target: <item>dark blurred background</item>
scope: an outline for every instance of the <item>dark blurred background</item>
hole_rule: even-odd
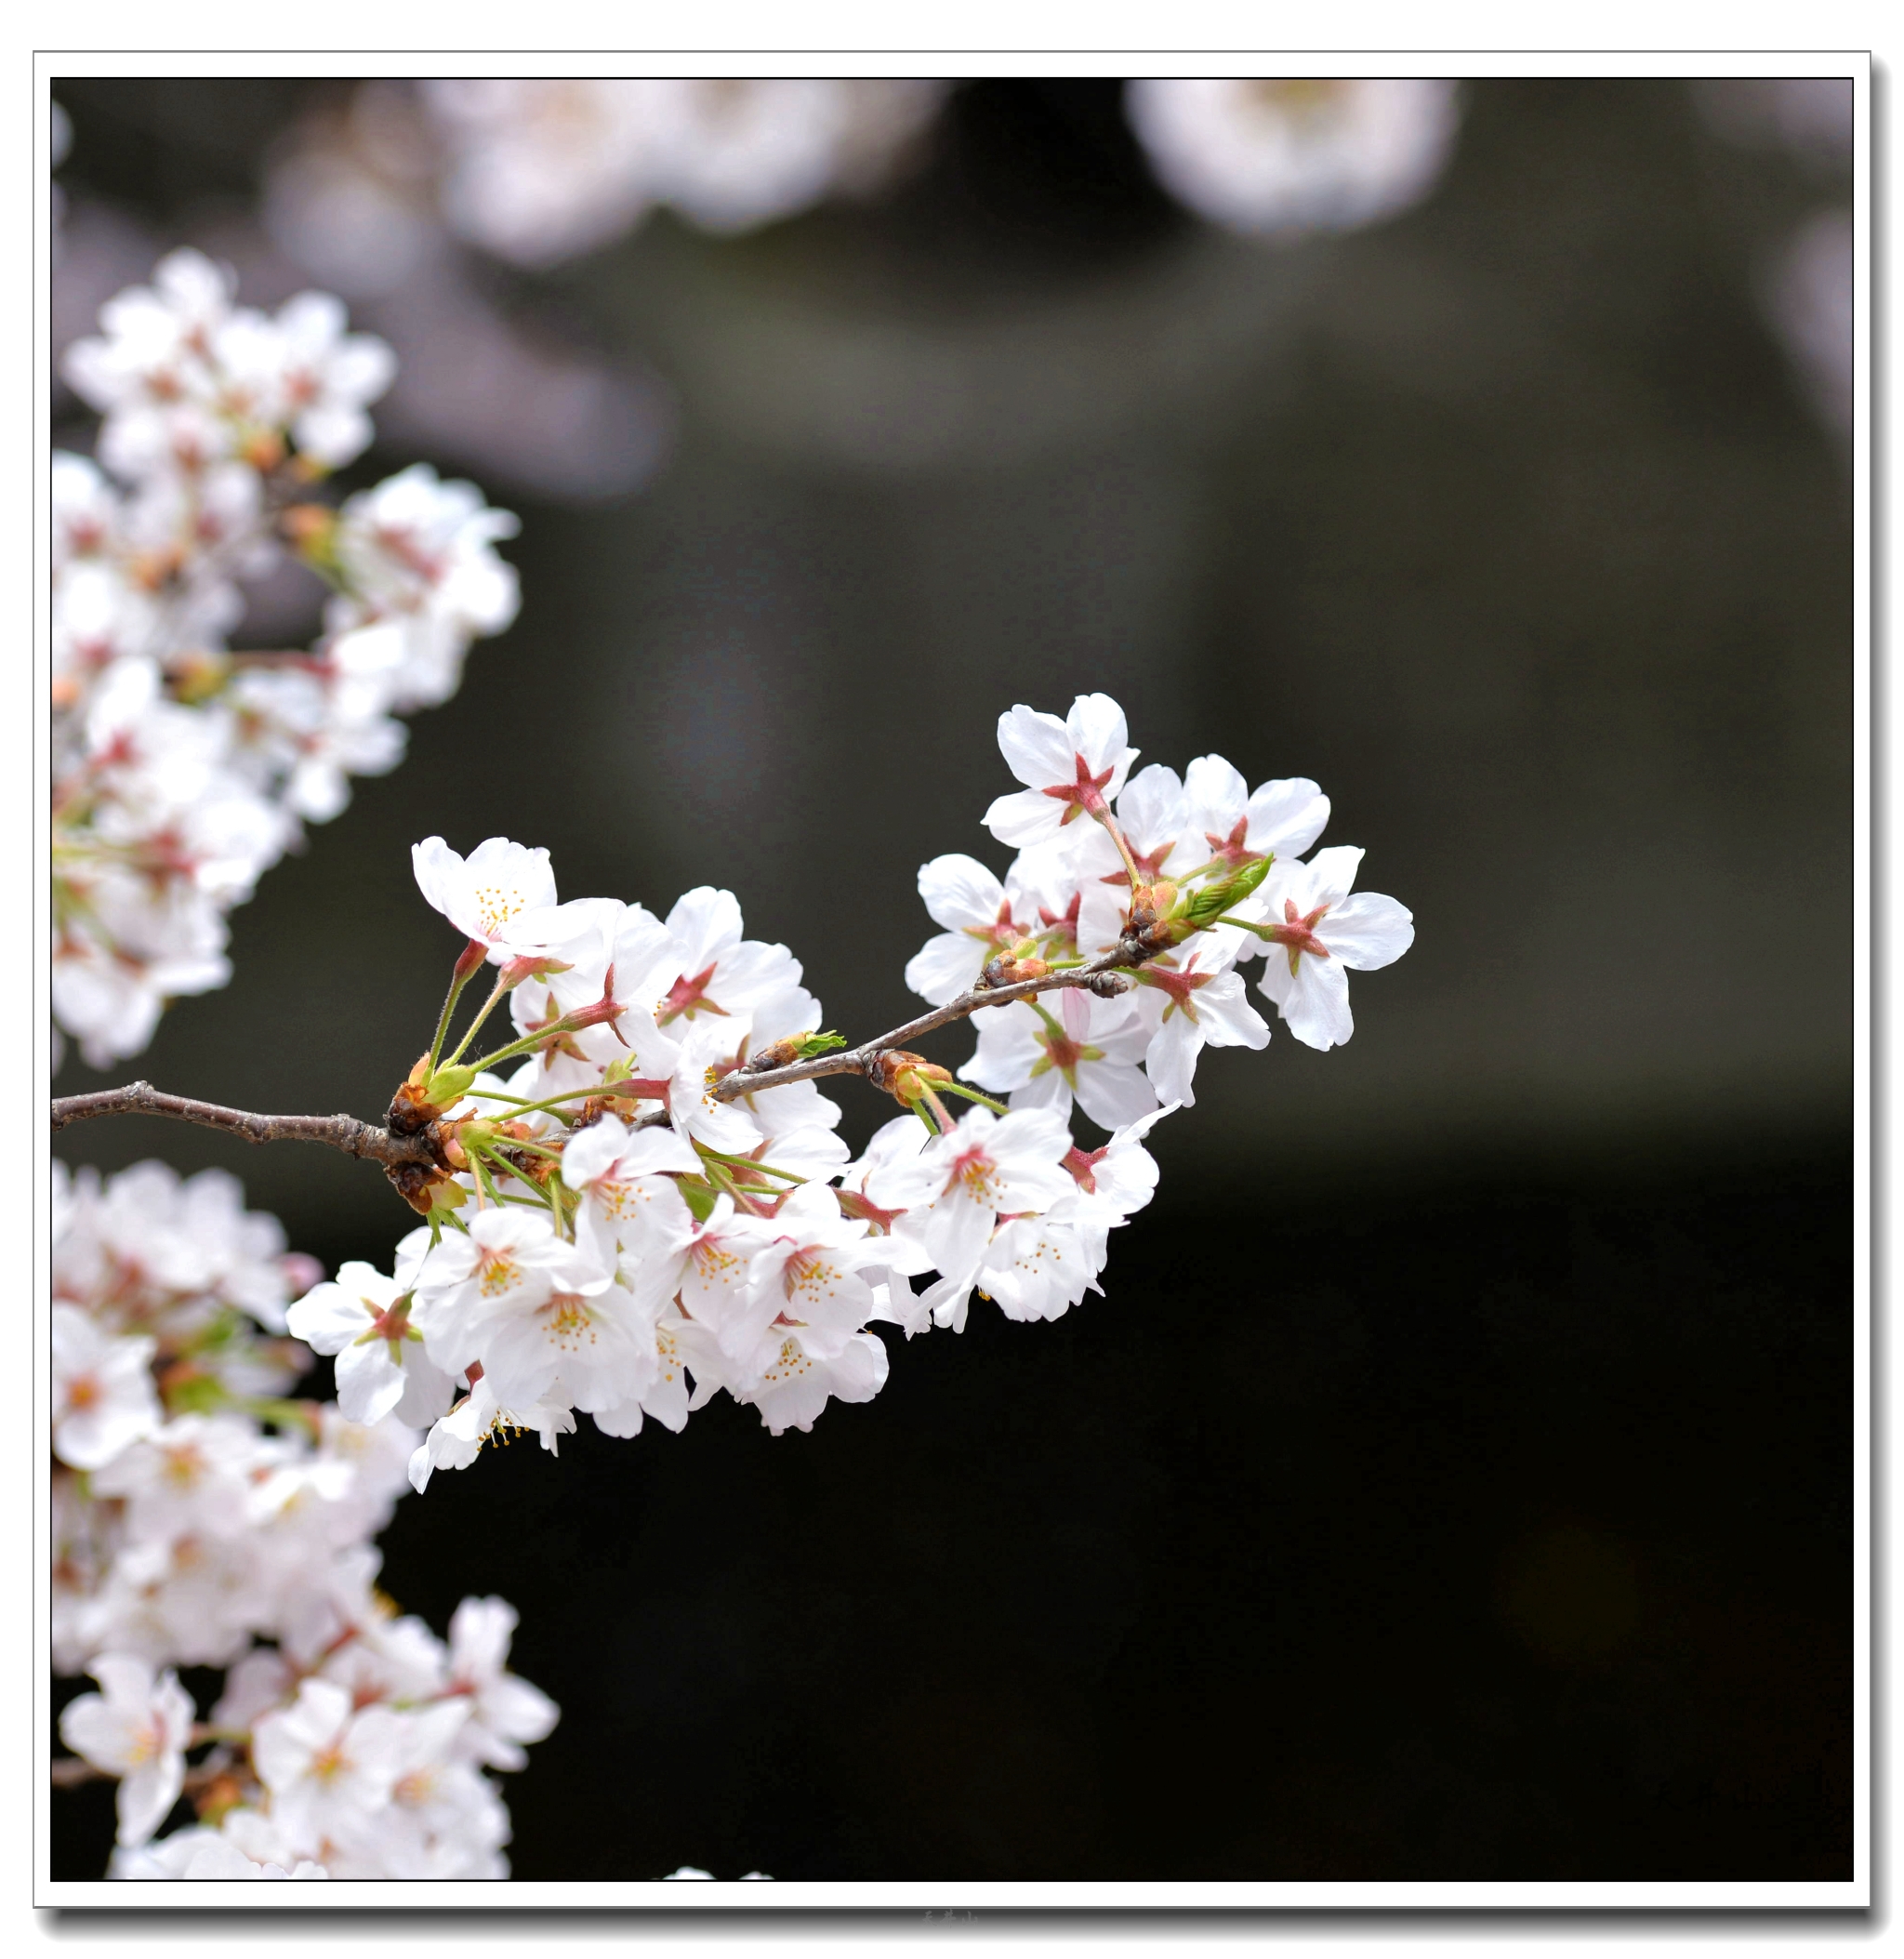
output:
[[[522,617],[473,653],[461,695],[412,722],[411,753],[233,915],[233,985],[175,1008],[126,1078],[265,1110],[377,1112],[429,1035],[455,941],[412,884],[407,847],[434,830],[463,850],[496,830],[550,847],[563,896],[606,892],[661,907],[701,880],[734,888],[754,935],[789,943],[834,1025],[857,1039],[908,1013],[899,970],[929,932],[913,876],[945,849],[1004,861],[976,819],[1007,781],[991,733],[1001,708],[1112,692],[1149,761],[1222,751],[1250,779],[1309,774],[1335,799],[1329,841],[1367,846],[1362,881],[1411,906],[1420,937],[1400,965],[1354,983],[1359,1029],[1346,1050],[1206,1053],[1197,1107],[1159,1132],[1160,1196],[1115,1242],[1104,1291],[1060,1323],[900,1339],[883,1394],[778,1441],[724,1400],[672,1436],[499,1452],[403,1504],[384,1542],[388,1589],[440,1627],[464,1593],[501,1592],[522,1610],[515,1663],[563,1704],[563,1723],[508,1787],[522,1878],[654,1877],[681,1862],[794,1878],[1848,1879],[1852,1860],[1852,525],[1845,448],[1767,318],[1780,245],[1839,184],[1818,161],[1744,139],[1683,82],[1472,83],[1451,166],[1421,206],[1361,233],[1277,247],[1206,226],[1156,188],[1109,83],[985,82],[954,93],[915,172],[886,197],[716,240],[660,214],[621,243],[535,278],[473,267],[485,316],[602,407],[562,438],[408,410],[351,483],[425,457],[521,512]],[[279,257],[253,215],[273,148],[347,84],[86,80],[54,85],[72,119],[64,331],[172,243],[206,242],[267,305],[312,280]],[[407,1213],[363,1165],[128,1120],[61,1135],[69,1161],[223,1164],[325,1264],[386,1256]],[[96,1875],[110,1837],[110,1795],[60,1795],[54,1874]],[[883,1115],[847,1092],[850,1139]],[[60,1092],[105,1082],[71,1061]]]

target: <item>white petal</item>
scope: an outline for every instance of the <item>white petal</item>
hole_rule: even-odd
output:
[[[1065,723],[1050,714],[1039,712],[1021,704],[998,717],[998,738],[1002,756],[1017,779],[1035,791],[1050,786],[1070,786],[1076,782],[1076,744]]]
[[[1197,1057],[1205,1040],[1201,1029],[1181,1010],[1163,1022],[1151,1040],[1145,1058],[1145,1068],[1158,1100],[1193,1106],[1195,1100],[1192,1083]]]
[[[1112,697],[1100,692],[1076,697],[1065,724],[1069,746],[1083,757],[1094,775],[1122,761],[1128,770],[1128,732],[1125,712]],[[1116,792],[1107,785],[1106,794]]]
[[[1359,846],[1333,846],[1316,853],[1307,865],[1310,890],[1316,900],[1340,900],[1352,890],[1358,867],[1365,853]],[[1299,902],[1299,910],[1309,909]]]
[[[1329,801],[1314,782],[1304,777],[1275,780],[1260,786],[1248,801],[1248,848],[1258,853],[1274,853],[1278,859],[1295,858],[1310,848],[1326,826],[1330,813]]]
[[[998,841],[1017,850],[1055,839],[1064,824],[1065,812],[1073,806],[1033,788],[998,797],[989,805],[982,821]]]
[[[962,932],[947,932],[932,937],[906,965],[904,975],[906,986],[933,1005],[945,1005],[969,988],[981,973],[986,954],[984,945]]]
[[[1104,1130],[1114,1131],[1155,1110],[1158,1104],[1150,1082],[1136,1066],[1107,1061],[1083,1064],[1078,1071],[1077,1100],[1088,1117]]]
[[[1411,912],[1392,898],[1379,893],[1354,893],[1327,914],[1318,926],[1317,935],[1336,958],[1359,970],[1377,970],[1393,962],[1409,948],[1415,936]]]
[[[995,923],[1006,894],[998,878],[983,864],[964,854],[946,854],[919,867],[918,884],[919,894],[934,922],[952,932],[970,927],[989,927]]]
[[[1354,1033],[1346,971],[1338,960],[1302,957],[1296,980],[1280,1009],[1293,1037],[1320,1051],[1345,1042]]]

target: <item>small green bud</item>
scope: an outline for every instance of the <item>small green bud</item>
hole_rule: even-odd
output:
[[[1173,917],[1187,923],[1191,932],[1207,929],[1222,916],[1256,891],[1269,872],[1273,860],[1267,856],[1250,861],[1229,875],[1213,881],[1180,900]]]
[[[425,1094],[430,1103],[440,1108],[446,1108],[466,1093],[476,1078],[478,1069],[468,1066],[440,1067],[429,1079],[425,1086]]]

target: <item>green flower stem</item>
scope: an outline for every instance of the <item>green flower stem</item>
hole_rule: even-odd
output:
[[[1011,1113],[1008,1105],[961,1083],[955,1081],[948,1081],[935,1085],[941,1090],[984,1106],[1001,1116]]]
[[[488,998],[454,1052],[448,1056],[444,1066],[456,1066],[496,1006],[507,991],[498,973],[498,978]],[[491,1056],[484,1061],[473,1065],[479,1072],[496,1057]]]
[[[1119,826],[1109,814],[1100,814],[1093,811],[1091,814],[1111,838],[1122,858],[1133,893],[1144,881]]]
[[[471,974],[454,974],[439,1019],[430,1052],[429,1070],[433,1072],[437,1066],[442,1048],[449,1028],[455,1007]]]
[[[586,1023],[565,1016],[467,1065],[480,1074],[491,1068],[500,1062],[538,1048],[548,1041],[580,1030]],[[462,1052],[460,1046],[456,1055],[450,1058],[454,1064]],[[493,998],[484,1010],[485,1015],[495,1001]],[[464,1047],[468,1045],[469,1036],[465,1035]]]
[[[749,1158],[738,1157],[710,1149],[705,1145],[695,1145],[697,1153],[707,1159],[740,1170],[750,1171],[783,1179],[794,1185],[803,1184],[807,1179]]]

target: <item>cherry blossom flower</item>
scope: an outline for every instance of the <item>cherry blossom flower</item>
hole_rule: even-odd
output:
[[[751,1259],[747,1281],[764,1316],[761,1338],[774,1344],[784,1327],[797,1328],[802,1351],[815,1359],[837,1357],[875,1311],[875,1301],[860,1268],[879,1254],[867,1241],[867,1222],[843,1216],[833,1191],[822,1182],[798,1185],[780,1204],[772,1220],[773,1237]]]
[[[987,961],[1035,937],[1042,927],[1031,894],[1021,889],[1011,889],[979,861],[961,854],[948,854],[919,867],[919,893],[933,920],[945,929],[908,961],[904,976],[907,986],[934,1005],[944,1004],[972,987]]]
[[[584,1200],[579,1214],[613,1243],[625,1228],[632,1237],[637,1213],[673,1197],[672,1174],[700,1174],[703,1163],[694,1149],[669,1127],[633,1131],[614,1116],[605,1116],[575,1135],[564,1148],[561,1170],[564,1185]]]
[[[547,1451],[557,1453],[559,1436],[575,1432],[574,1415],[569,1407],[554,1403],[532,1402],[504,1405],[485,1374],[459,1403],[432,1425],[424,1442],[414,1451],[409,1463],[409,1479],[420,1494],[436,1468],[468,1468],[486,1443],[516,1434],[535,1432]]]
[[[191,1535],[230,1538],[249,1529],[259,1463],[258,1438],[253,1422],[236,1413],[204,1415],[186,1413],[174,1418],[94,1472],[91,1489],[97,1495],[126,1500],[128,1524],[135,1535],[153,1539]]]
[[[717,1099],[713,1092],[722,1078],[728,1038],[719,1022],[689,1024],[679,1041],[649,1026],[629,1026],[628,1035],[641,1079],[667,1082],[666,1104],[669,1120],[681,1138],[725,1155],[746,1156],[764,1141],[762,1131],[749,1115],[729,1102]]]
[[[520,920],[520,930],[561,947],[565,969],[549,973],[544,986],[520,987],[511,999],[517,1026],[525,1033],[560,1016],[610,1001],[618,1011],[574,1038],[574,1050],[604,1063],[629,1045],[619,1026],[623,1013],[632,1013],[646,1026],[658,997],[676,982],[681,949],[672,932],[643,907],[606,900],[581,900]]]
[[[76,1469],[98,1470],[161,1424],[161,1410],[148,1367],[157,1343],[150,1337],[113,1337],[75,1306],[54,1304],[51,1316],[53,1447],[61,1460]]]
[[[809,1333],[787,1330],[752,1384],[738,1391],[736,1398],[760,1410],[763,1424],[776,1436],[791,1426],[807,1432],[830,1397],[852,1404],[871,1399],[884,1384],[890,1366],[882,1343],[869,1331],[854,1332],[837,1352],[826,1356],[816,1351]]]
[[[329,603],[324,620],[331,632],[341,633],[380,620],[393,621],[403,630],[405,657],[390,704],[399,710],[439,704],[455,692],[460,679],[464,655],[472,638],[499,633],[513,620],[520,604],[517,573],[494,551],[495,542],[515,536],[520,526],[512,513],[488,508],[474,484],[441,481],[427,464],[416,464],[373,489],[347,499],[337,515],[333,549],[348,588]]]
[[[450,153],[443,206],[453,229],[485,249],[521,264],[542,267],[598,247],[630,229],[656,204],[668,204],[710,232],[744,231],[803,208],[833,192],[862,192],[879,185],[933,113],[947,86],[941,82],[879,78],[483,78],[435,80],[425,85],[423,101]]]
[[[784,1041],[797,1041],[818,1031],[823,1015],[819,1000],[798,983],[786,983],[759,1000],[741,1020],[723,1029],[712,1026],[721,1052],[712,1065],[717,1081],[722,1081],[754,1057]],[[837,1128],[841,1118],[840,1106],[823,1092],[817,1082],[807,1080],[734,1096],[730,1105],[743,1112],[768,1142],[771,1160],[803,1175],[812,1173],[787,1159],[787,1138],[793,1132]],[[845,1162],[850,1152],[834,1155],[827,1149],[832,1169]]]
[[[485,946],[489,961],[501,966],[512,959],[547,952],[550,946],[544,933],[556,907],[556,885],[547,849],[530,849],[498,837],[484,840],[466,859],[438,837],[430,837],[412,848],[413,867],[417,884],[427,902],[469,940]],[[519,939],[516,926],[526,918],[539,935],[533,939]]]
[[[1193,759],[1183,778],[1188,823],[1200,843],[1198,862],[1220,863],[1232,868],[1268,855],[1281,861],[1298,857],[1312,846],[1329,821],[1330,803],[1314,782],[1302,777],[1268,781],[1250,793],[1243,776],[1223,757],[1211,755]]]
[[[350,777],[390,770],[403,756],[405,732],[390,713],[443,700],[455,689],[470,640],[506,625],[516,608],[514,575],[491,548],[515,525],[467,484],[443,484],[422,465],[329,512],[312,497],[314,479],[362,452],[372,433],[365,407],[387,385],[393,364],[381,341],[347,332],[341,305],[324,294],[300,294],[272,316],[237,304],[231,271],[191,251],[167,256],[148,285],[123,292],[101,311],[101,332],[71,348],[65,368],[75,390],[102,415],[94,459],[55,457],[51,607],[55,933],[51,996],[54,1019],[99,1068],[143,1049],[167,1002],[226,984],[227,914],[313,822],[329,821],[348,804]],[[335,584],[324,638],[305,653],[232,654],[225,643],[247,607],[244,584],[280,566],[287,546]]]
[[[932,1139],[913,1161],[892,1167],[889,1187],[906,1203],[894,1232],[919,1243],[947,1279],[969,1280],[981,1261],[999,1213],[1035,1213],[1047,1209],[1072,1186],[1061,1160],[1072,1143],[1062,1118],[1048,1108],[1020,1109],[1000,1118],[981,1108],[972,1110],[952,1131]]]
[[[1050,1107],[1067,1118],[1074,1099],[1090,1118],[1110,1131],[1154,1109],[1157,1101],[1141,1068],[1152,1036],[1129,999],[1099,1000],[1079,989],[1066,988],[1052,999],[1012,1002],[977,1016],[978,1051],[959,1071],[959,1077],[1010,1096],[1012,1107]]]
[[[457,1741],[467,1757],[499,1768],[513,1769],[525,1766],[523,1747],[547,1738],[560,1716],[554,1702],[528,1682],[508,1671],[506,1663],[520,1615],[506,1600],[494,1596],[464,1598],[452,1617],[449,1629],[449,1691],[468,1701],[469,1719]]]
[[[1157,1163],[1144,1145],[1144,1139],[1168,1116],[1183,1105],[1173,1101],[1117,1130],[1106,1144],[1088,1152],[1074,1146],[1064,1162],[1078,1187],[1077,1197],[1064,1200],[1064,1214],[1075,1220],[1090,1245],[1094,1240],[1094,1263],[1102,1269],[1106,1235],[1149,1203],[1160,1180]]]
[[[259,1719],[252,1732],[252,1756],[259,1779],[270,1793],[273,1817],[280,1828],[307,1837],[321,1834],[332,1824],[345,1822],[356,1810],[380,1808],[405,1766],[406,1716],[377,1704],[353,1713],[351,1694],[333,1681],[306,1678],[293,1705]]]
[[[430,1362],[422,1350],[422,1334],[408,1322],[409,1289],[361,1261],[341,1265],[337,1279],[314,1288],[290,1310],[290,1330],[320,1354],[335,1356],[338,1405],[349,1422],[373,1424],[390,1413],[410,1426],[427,1426],[448,1409],[455,1393],[451,1377]]]
[[[553,1703],[464,1652],[454,1681],[451,1651],[419,1618],[398,1618],[373,1590],[379,1556],[369,1540],[387,1524],[420,1437],[400,1421],[350,1422],[335,1405],[277,1406],[278,1434],[265,1434],[247,1396],[283,1395],[309,1358],[282,1330],[289,1296],[312,1297],[313,1262],[286,1252],[276,1222],[245,1211],[235,1182],[216,1171],[187,1179],[149,1163],[108,1179],[55,1166],[52,1235],[57,1344],[72,1357],[72,1315],[117,1352],[142,1355],[147,1392],[165,1419],[130,1430],[119,1449],[83,1476],[57,1466],[53,1477],[52,1648],[60,1672],[92,1671],[106,1692],[81,1696],[66,1712],[65,1740],[97,1767],[120,1779],[121,1843],[108,1871],[112,1877],[506,1877],[509,1817],[483,1763],[523,1759],[519,1741],[548,1732]],[[334,1734],[336,1759],[313,1766],[313,1790],[350,1784],[342,1805],[308,1791],[277,1798],[244,1751],[209,1757],[224,1821],[146,1842],[179,1792],[192,1709],[169,1669],[191,1663],[229,1669],[210,1719],[218,1730],[265,1736],[262,1759],[284,1780],[271,1749],[299,1726],[301,1684],[314,1681],[358,1714],[381,1707],[391,1723],[389,1796],[350,1765],[376,1727]],[[339,1275],[358,1327],[402,1298],[430,1254],[426,1226],[399,1244],[394,1281],[364,1267]],[[485,1697],[503,1742],[468,1733],[472,1707]]]
[[[1117,824],[1140,876],[1146,883],[1183,879],[1206,860],[1193,835],[1183,784],[1173,769],[1156,763],[1133,774],[1117,799]],[[1080,948],[1101,949],[1114,943],[1124,926],[1132,894],[1129,867],[1107,830],[1094,825],[1078,827],[1071,848],[1070,875],[1081,892],[1076,933]]]
[[[495,1315],[482,1334],[484,1374],[499,1398],[511,1406],[556,1402],[588,1411],[615,1408],[641,1396],[656,1371],[654,1312],[611,1277],[610,1270],[591,1259],[576,1261],[583,1277],[567,1277],[543,1300]]]
[[[998,739],[1001,753],[1025,789],[996,799],[985,813],[985,825],[998,841],[1015,848],[1047,841],[1081,814],[1102,820],[1119,793],[1138,750],[1128,746],[1124,711],[1105,694],[1078,695],[1065,720],[1020,705],[999,718]]]
[[[124,1654],[101,1654],[87,1668],[103,1691],[78,1697],[62,1711],[59,1727],[62,1742],[98,1769],[120,1778],[117,1794],[118,1843],[136,1846],[149,1840],[180,1794],[193,1711],[192,1701],[170,1670],[156,1678],[146,1660]]]
[[[1295,864],[1267,890],[1283,917],[1272,926],[1260,983],[1297,1039],[1321,1051],[1346,1041],[1353,1033],[1346,969],[1377,970],[1397,960],[1413,942],[1412,914],[1391,896],[1351,892],[1364,851],[1338,845],[1319,852],[1307,864]]]
[[[1144,1067],[1158,1100],[1194,1105],[1193,1079],[1197,1057],[1206,1044],[1263,1049],[1271,1038],[1268,1026],[1247,1001],[1242,975],[1226,967],[1221,948],[1209,948],[1195,939],[1176,953],[1147,963],[1136,975],[1141,984],[1131,996],[1137,1013],[1151,1032],[1144,1057]]]
[[[1351,230],[1393,215],[1426,196],[1446,165],[1458,126],[1459,108],[1455,85],[1440,79],[1136,79],[1126,84],[1127,113],[1155,170],[1170,191],[1200,215],[1236,232],[1289,237],[1307,232]]]
[[[707,1017],[726,1018],[747,1013],[764,999],[799,982],[801,969],[786,946],[744,939],[740,906],[731,892],[701,886],[684,894],[668,914],[667,928],[677,943],[680,970],[654,1006],[655,1024],[665,1029],[682,1020],[692,1025]]]
[[[446,1235],[422,1262],[414,1283],[411,1322],[420,1333],[429,1358],[452,1378],[481,1359],[485,1330],[507,1317],[539,1308],[556,1291],[588,1296],[608,1285],[608,1277],[582,1249],[558,1237],[546,1212],[507,1206],[477,1211],[464,1231]]]
[[[387,345],[372,337],[345,332],[345,308],[331,295],[311,292],[294,297],[279,312],[274,323],[283,343],[281,385],[290,430],[299,451],[332,469],[342,467],[367,448],[373,431],[364,406],[384,393],[395,373],[395,360]]]

